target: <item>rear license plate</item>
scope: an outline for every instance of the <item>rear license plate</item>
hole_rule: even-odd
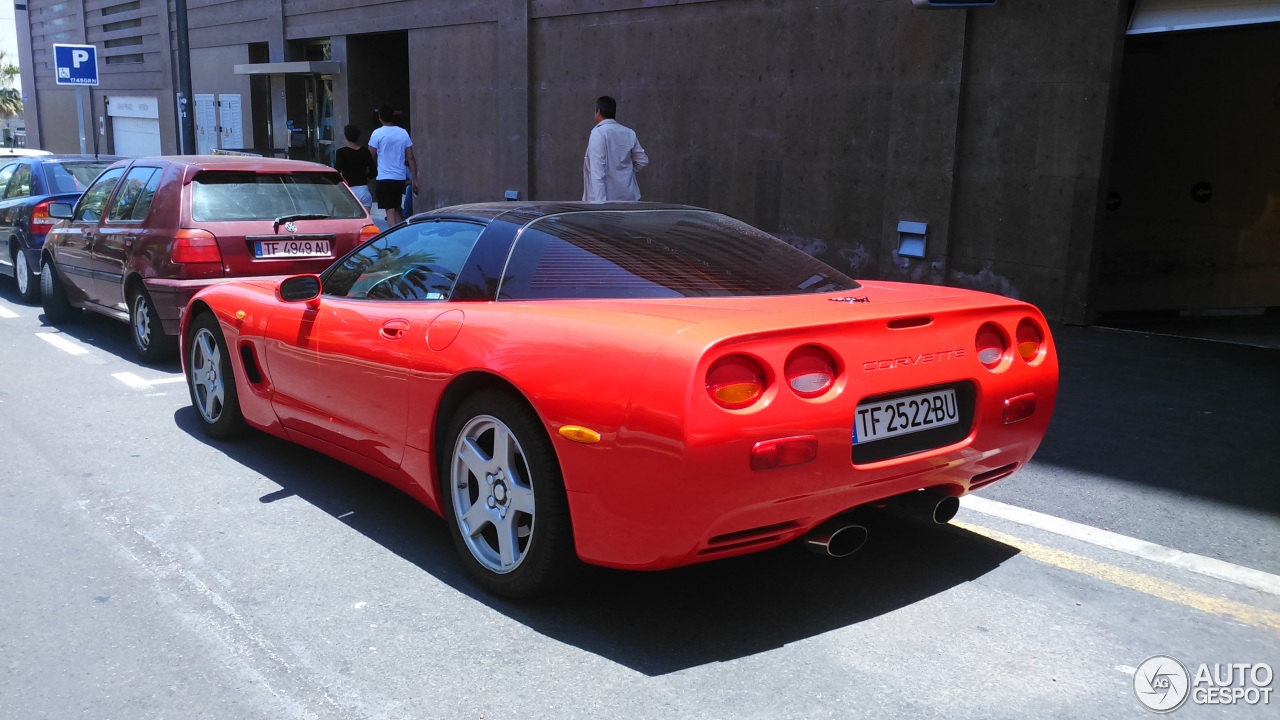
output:
[[[318,257],[331,255],[331,242],[327,240],[280,240],[278,241],[255,241],[255,258],[304,257]]]
[[[852,440],[854,444],[865,443],[955,424],[960,420],[955,389],[942,389],[915,395],[861,404],[857,407],[854,424]]]

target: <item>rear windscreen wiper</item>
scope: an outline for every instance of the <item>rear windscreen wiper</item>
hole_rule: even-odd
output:
[[[297,220],[328,219],[332,216],[324,214],[292,214],[278,217],[274,220],[273,227],[273,233],[278,234],[279,225],[289,222]]]

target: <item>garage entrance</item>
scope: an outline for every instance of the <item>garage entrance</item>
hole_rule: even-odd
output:
[[[130,156],[153,156],[162,154],[159,121],[159,109],[157,99],[152,97],[112,96],[107,99],[107,114],[110,118],[112,137],[112,152],[117,155]]]
[[[1206,0],[1140,0],[1133,16],[1125,46],[1102,231],[1097,248],[1098,272],[1093,304],[1099,324],[1122,324],[1127,317],[1152,316],[1262,315],[1280,306],[1280,2],[1210,2]]]

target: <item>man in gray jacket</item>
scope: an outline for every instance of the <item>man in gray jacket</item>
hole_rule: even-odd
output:
[[[612,97],[602,96],[596,102],[595,118],[596,124],[591,133],[583,167],[584,191],[582,201],[598,203],[613,201],[633,201],[641,199],[635,173],[648,165],[648,158],[638,141],[635,132],[615,121],[616,102]]]

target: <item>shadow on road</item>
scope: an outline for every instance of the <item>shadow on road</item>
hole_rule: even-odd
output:
[[[883,615],[984,575],[1015,554],[1016,550],[953,527],[902,525],[876,526],[865,549],[845,560],[823,559],[791,547],[662,572],[644,573],[591,569],[581,583],[560,595],[529,602],[512,602],[491,596],[474,584],[461,566],[443,520],[393,487],[315,452],[259,432],[233,443],[212,443],[201,432],[191,407],[175,412],[175,424],[198,440],[211,445],[283,488],[258,499],[267,503],[295,495],[452,587],[543,634],[651,676],[751,655]]]
[[[18,294],[12,278],[0,277],[0,297],[19,306],[24,306],[39,314],[39,318],[46,331],[55,330],[84,345],[144,367],[150,367],[160,372],[181,372],[180,363],[176,355],[172,360],[148,366],[142,365],[137,356],[128,324],[88,311],[81,311],[74,322],[53,325],[43,313],[39,304],[31,305],[23,302]]]
[[[1271,452],[1280,436],[1276,419],[1280,401],[1280,350],[1191,339],[1103,329],[1059,326],[1053,329],[1061,370],[1058,400],[1049,431],[1034,461],[1265,511],[1280,516],[1280,485]]]

